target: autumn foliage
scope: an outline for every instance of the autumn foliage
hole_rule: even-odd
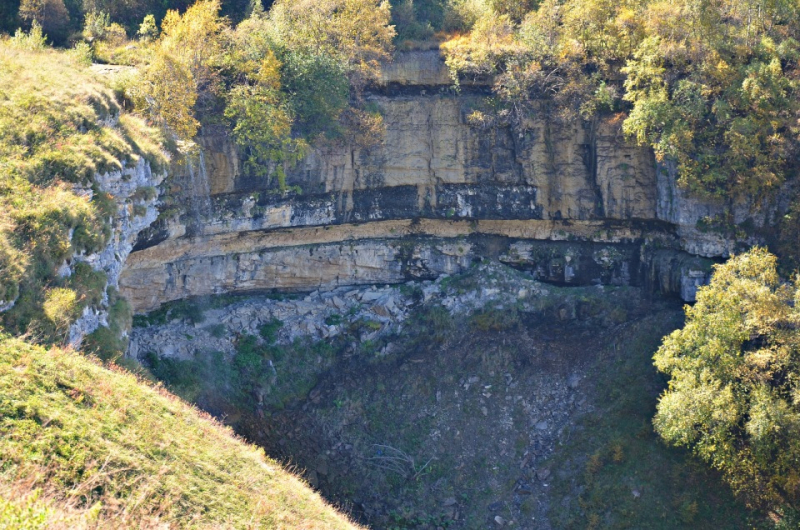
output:
[[[660,400],[654,422],[656,430],[669,443],[690,448],[701,458],[720,471],[736,492],[752,505],[763,508],[800,507],[800,347],[800,306],[800,282],[782,283],[776,271],[776,258],[764,249],[756,248],[717,266],[710,285],[699,290],[696,305],[686,308],[686,326],[666,337],[655,357],[656,367],[670,378],[669,387]]]

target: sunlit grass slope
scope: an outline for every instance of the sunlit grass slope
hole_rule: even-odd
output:
[[[349,528],[355,527],[293,475],[265,457],[262,451],[234,437],[230,430],[160,388],[154,388],[126,372],[110,370],[75,352],[39,347],[11,337],[0,337],[0,528],[92,528],[203,527],[224,528]]]
[[[109,219],[115,210],[114,198],[93,186],[92,175],[131,166],[144,156],[157,172],[166,165],[162,134],[134,116],[125,112],[112,89],[94,75],[86,60],[73,51],[60,51],[47,48],[34,32],[11,39],[0,39],[0,308],[13,302],[15,307],[0,314],[0,323],[7,331],[17,334],[28,333],[44,343],[62,341],[67,326],[86,306],[100,300],[105,282],[104,273],[85,269],[67,279],[57,274],[57,269],[77,252],[93,253],[104,247],[111,234]],[[75,302],[56,315],[44,309],[47,299],[66,292]]]

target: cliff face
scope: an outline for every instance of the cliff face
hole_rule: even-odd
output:
[[[200,220],[187,216],[164,223],[139,240],[120,278],[120,289],[138,312],[154,309],[163,302],[197,295],[277,289],[303,291],[362,283],[393,283],[461,271],[478,258],[490,257],[534,272],[539,279],[566,284],[645,284],[692,301],[696,287],[707,280],[710,261],[698,258],[726,257],[734,248],[734,242],[717,233],[699,231],[698,221],[724,212],[723,205],[692,200],[675,187],[675,174],[657,165],[650,151],[625,143],[619,118],[610,115],[590,122],[561,123],[549,118],[544,110],[519,126],[471,126],[467,117],[486,103],[488,86],[466,85],[458,96],[450,90],[447,72],[436,51],[403,54],[384,70],[382,84],[366,96],[384,114],[385,136],[378,146],[363,150],[343,145],[319,147],[288,173],[287,184],[303,191],[280,194],[268,182],[247,175],[232,141],[220,130],[206,129],[199,140],[205,151],[212,205]],[[752,215],[753,205],[738,205],[739,223]],[[763,224],[766,213],[754,221]]]
[[[76,263],[81,262],[89,263],[95,271],[105,271],[107,282],[102,301],[98,306],[87,306],[82,314],[70,328],[68,340],[70,345],[75,348],[79,347],[84,337],[102,326],[108,326],[109,306],[108,288],[117,289],[123,267],[141,231],[150,226],[158,218],[157,204],[158,196],[157,187],[165,179],[163,174],[153,173],[149,164],[143,157],[139,162],[122,170],[95,175],[94,182],[98,189],[115,197],[116,210],[112,223],[111,238],[104,248],[95,254],[75,256],[72,263],[65,266],[61,273],[65,275],[71,274]],[[82,193],[91,194],[93,189],[87,188]],[[150,193],[141,193],[145,189],[150,189]]]

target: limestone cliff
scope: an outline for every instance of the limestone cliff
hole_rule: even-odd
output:
[[[60,273],[64,275],[70,275],[75,264],[79,262],[89,263],[95,271],[102,271],[106,274],[107,282],[101,303],[96,306],[87,306],[80,317],[70,327],[68,341],[72,347],[78,348],[85,336],[93,332],[100,326],[108,326],[109,307],[108,288],[117,289],[121,272],[140,232],[151,225],[158,216],[157,206],[158,194],[156,187],[163,181],[165,175],[152,172],[150,164],[142,157],[137,163],[121,170],[94,175],[94,183],[99,190],[110,194],[115,198],[116,210],[112,223],[111,237],[105,247],[99,252],[93,254],[75,256],[71,264],[65,264]],[[86,194],[92,194],[91,186],[81,191]]]
[[[169,300],[216,293],[327,289],[350,284],[391,283],[461,271],[478,258],[491,257],[533,272],[539,279],[566,284],[642,284],[692,300],[696,287],[707,280],[711,262],[694,257],[717,258],[730,254],[736,242],[718,233],[698,230],[698,222],[729,207],[693,200],[675,186],[675,174],[657,165],[651,151],[625,143],[618,116],[603,116],[587,122],[563,123],[550,118],[545,108],[519,126],[474,127],[467,116],[486,102],[489,87],[475,83],[453,93],[447,71],[437,51],[400,54],[383,72],[382,83],[368,91],[367,100],[381,110],[386,128],[382,142],[368,150],[339,144],[319,147],[289,172],[286,183],[296,191],[279,193],[273,184],[247,174],[235,146],[222,129],[206,128],[198,140],[205,150],[212,206],[197,223],[187,215],[164,222],[139,240],[120,279],[120,288],[138,312],[150,310]],[[746,220],[756,208],[742,204],[736,216]],[[754,222],[767,222],[764,212]]]

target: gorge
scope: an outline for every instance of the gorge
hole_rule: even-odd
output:
[[[800,526],[800,190],[800,6],[799,2],[526,0],[12,0],[0,15],[0,528],[83,528],[558,529],[786,529]]]
[[[651,151],[626,143],[615,115],[602,115],[589,122],[564,123],[550,115],[543,101],[541,115],[523,124],[470,125],[468,114],[490,101],[488,86],[475,82],[455,92],[438,50],[399,53],[383,70],[382,82],[364,95],[384,116],[385,134],[379,144],[367,149],[320,145],[286,174],[286,191],[272,181],[249,176],[237,148],[222,128],[206,127],[196,139],[204,153],[207,176],[200,178],[179,167],[168,191],[186,205],[184,213],[162,219],[141,233],[119,279],[120,290],[137,314],[128,352],[180,395],[221,418],[276,457],[299,467],[312,484],[359,520],[376,528],[478,528],[514,524],[521,528],[568,528],[577,513],[587,517],[586,496],[620,486],[632,503],[642,489],[662,491],[663,503],[692,504],[680,485],[655,475],[674,472],[697,489],[704,481],[666,464],[654,465],[646,478],[633,479],[637,464],[612,452],[625,450],[655,462],[663,461],[651,434],[639,437],[660,384],[647,364],[658,339],[681,324],[680,301],[693,302],[697,288],[709,281],[712,263],[759,239],[703,226],[724,212],[732,211],[737,224],[762,227],[787,206],[703,201],[676,187],[674,171],[656,163]],[[593,483],[582,476],[587,456],[573,456],[577,446],[601,456],[609,477]],[[716,517],[710,504],[703,504],[699,518]],[[615,392],[617,384],[632,389],[625,399]],[[629,509],[627,500],[615,507],[616,518]]]

